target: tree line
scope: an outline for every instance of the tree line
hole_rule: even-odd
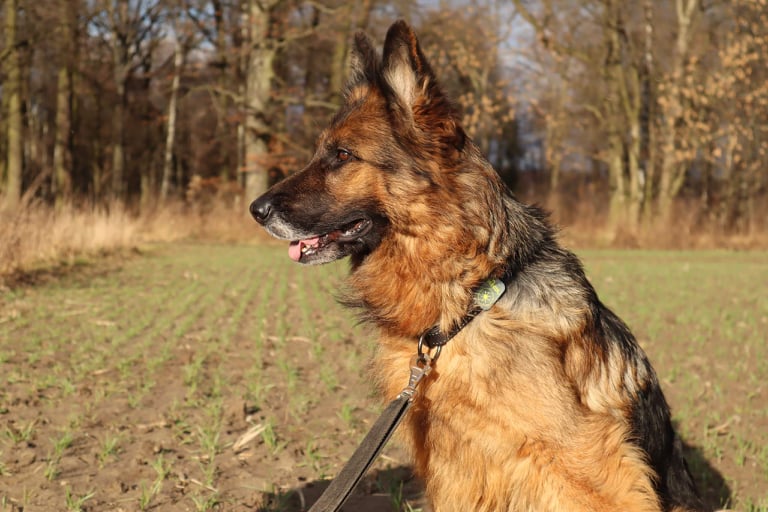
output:
[[[768,0],[462,0],[433,2],[356,0],[3,0],[0,15],[0,191],[4,208],[12,210],[32,197],[54,206],[74,202],[108,203],[118,201],[144,208],[184,195],[197,186],[241,191],[253,198],[273,181],[300,168],[310,155],[315,135],[340,104],[353,33],[363,29],[379,40],[390,23],[401,16],[416,26],[426,52],[443,83],[463,112],[465,126],[510,185],[564,205],[575,199],[598,203],[613,228],[670,223],[681,203],[695,210],[697,222],[713,223],[730,232],[765,228],[768,211],[768,107]]]

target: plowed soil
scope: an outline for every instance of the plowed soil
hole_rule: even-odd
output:
[[[296,511],[308,508],[358,444],[381,408],[366,376],[374,338],[333,300],[346,270],[346,262],[311,269],[291,262],[283,245],[244,246],[182,244],[149,247],[131,258],[91,263],[60,275],[0,290],[0,511],[203,511]],[[710,502],[746,510],[768,510],[768,260],[765,253],[598,251],[583,254],[590,276],[603,300],[630,324],[656,367],[688,448],[689,461]],[[419,483],[412,478],[405,456],[395,443],[388,448],[346,509],[373,511],[425,509]]]

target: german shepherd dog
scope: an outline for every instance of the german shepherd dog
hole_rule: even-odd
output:
[[[461,127],[459,114],[438,84],[411,27],[399,20],[389,28],[381,57],[365,34],[355,35],[351,73],[342,107],[319,137],[315,154],[305,168],[280,182],[250,205],[251,214],[273,236],[290,242],[288,256],[301,264],[320,264],[350,256],[351,268],[343,303],[357,307],[381,335],[371,368],[382,396],[390,401],[405,387],[419,337],[430,330],[454,334],[422,383],[400,430],[412,456],[415,472],[424,480],[427,498],[435,512],[467,511],[708,511],[697,493],[670,420],[670,412],[652,366],[626,325],[600,301],[576,256],[559,245],[543,211],[518,202]],[[468,320],[477,288],[490,278],[502,281],[507,289],[491,307]]]

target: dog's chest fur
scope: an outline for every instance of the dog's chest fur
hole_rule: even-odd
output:
[[[577,361],[595,361],[594,354],[578,353],[591,348],[574,342],[582,336],[588,313],[574,283],[559,283],[555,286],[526,289],[524,275],[521,282],[511,283],[504,297],[491,311],[481,314],[445,346],[432,374],[421,385],[414,406],[401,428],[401,437],[412,454],[416,473],[423,478],[435,512],[458,510],[490,511],[507,510],[580,510],[576,504],[582,502],[585,510],[659,510],[648,467],[640,450],[628,442],[628,419],[615,406],[626,400],[621,390],[610,385],[621,377],[609,375],[622,368],[585,369]],[[408,380],[409,362],[415,352],[414,340],[383,336],[372,365],[382,395],[389,400],[402,390]],[[608,458],[620,476],[609,479],[613,487],[595,481],[584,468],[605,463]],[[583,390],[600,387],[602,402],[591,405]],[[602,486],[605,496],[586,496]]]

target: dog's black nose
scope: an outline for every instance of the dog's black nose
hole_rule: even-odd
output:
[[[263,225],[272,213],[272,203],[270,199],[267,195],[263,195],[252,202],[249,208],[251,214],[257,222]]]

